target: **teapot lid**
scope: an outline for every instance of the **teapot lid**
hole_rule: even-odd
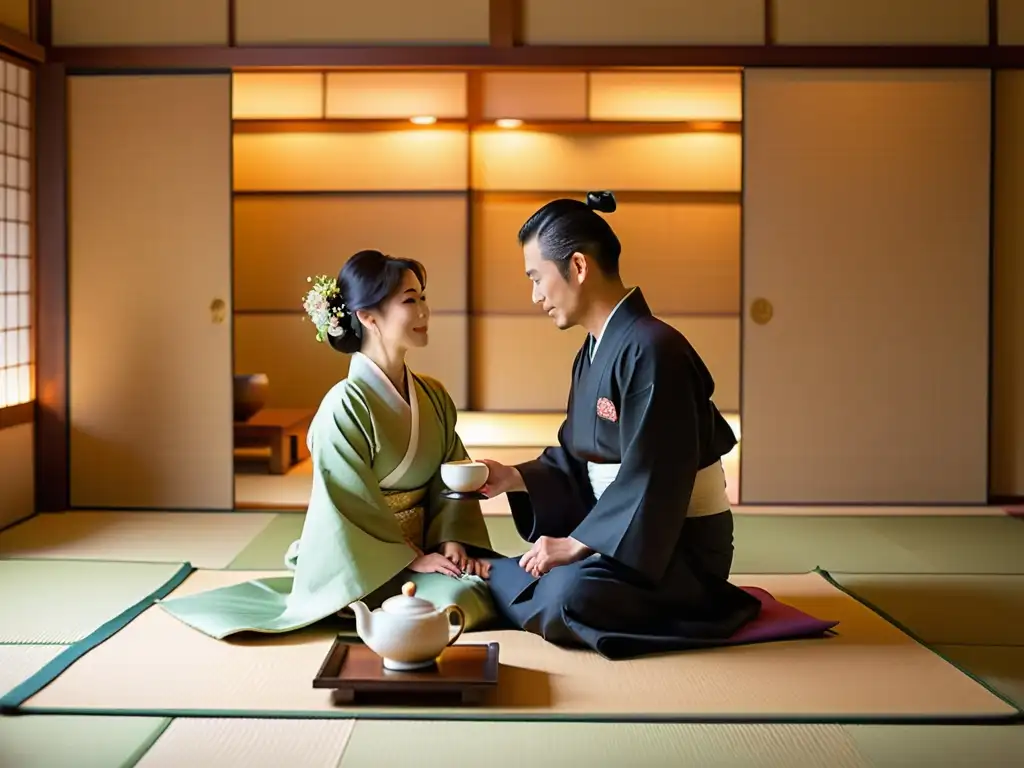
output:
[[[386,613],[407,616],[419,616],[438,613],[435,605],[427,600],[415,597],[416,585],[412,582],[406,582],[402,588],[402,594],[390,598],[383,602],[382,608]]]

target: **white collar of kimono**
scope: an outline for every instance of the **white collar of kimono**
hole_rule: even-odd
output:
[[[626,294],[615,306],[603,325],[600,333],[596,339],[591,337],[589,357],[592,363],[599,344],[612,318],[617,310],[636,289],[634,286]]]
[[[401,412],[409,414],[411,419],[409,441],[405,455],[399,465],[381,481],[381,487],[390,487],[401,479],[411,466],[415,459],[419,436],[419,419],[418,398],[409,367],[405,368],[406,385],[409,396],[408,403],[384,372],[372,359],[360,352],[355,352],[348,372],[351,377],[354,373],[356,378],[362,378],[372,385],[376,383],[375,389]]]

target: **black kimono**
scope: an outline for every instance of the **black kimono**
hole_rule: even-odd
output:
[[[589,647],[610,660],[719,644],[759,614],[760,601],[727,581],[732,560],[732,520],[730,512],[688,519],[686,515],[697,471],[716,462],[737,444],[732,430],[710,399],[714,381],[701,359],[680,333],[652,315],[639,289],[634,289],[613,313],[591,363],[589,336],[575,359],[566,420],[559,431],[559,447],[547,448],[539,458],[518,466],[528,492],[508,494],[517,532],[530,543],[542,536],[575,538],[594,552],[589,558],[553,569],[537,579],[522,569],[514,557],[492,563],[490,586],[498,609],[515,625],[562,646]],[[597,501],[588,476],[587,462],[621,464],[616,477]]]

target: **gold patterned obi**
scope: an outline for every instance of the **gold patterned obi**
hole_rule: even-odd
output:
[[[383,495],[388,506],[394,514],[402,530],[404,536],[419,547],[423,549],[425,536],[425,508],[423,504],[427,491],[425,487],[417,490],[399,491],[382,489]]]

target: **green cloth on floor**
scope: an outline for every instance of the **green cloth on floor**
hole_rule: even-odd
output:
[[[179,598],[170,603],[161,603],[162,607],[184,623],[218,640],[259,626],[258,632],[281,633],[300,629],[288,611],[287,599],[293,585],[291,573],[275,577],[266,577]],[[369,609],[375,609],[386,599],[400,593],[402,584],[411,580],[417,587],[416,596],[433,602],[439,609],[454,603],[464,611],[467,629],[479,628],[494,619],[495,610],[486,581],[474,576],[452,577],[435,573],[426,574],[403,571],[362,600]],[[306,626],[323,621],[339,621],[336,610],[301,625]]]
[[[44,715],[24,715],[0,718],[0,765],[15,768],[117,768],[133,766],[156,740],[170,721],[166,718]]]
[[[0,644],[66,644],[76,642],[152,593],[174,576],[181,567],[180,563],[143,563],[48,559],[44,560],[0,560]]]
[[[1000,575],[916,574],[853,574],[830,571],[831,575],[845,588],[883,612],[929,644],[1024,646],[1024,576]]]

